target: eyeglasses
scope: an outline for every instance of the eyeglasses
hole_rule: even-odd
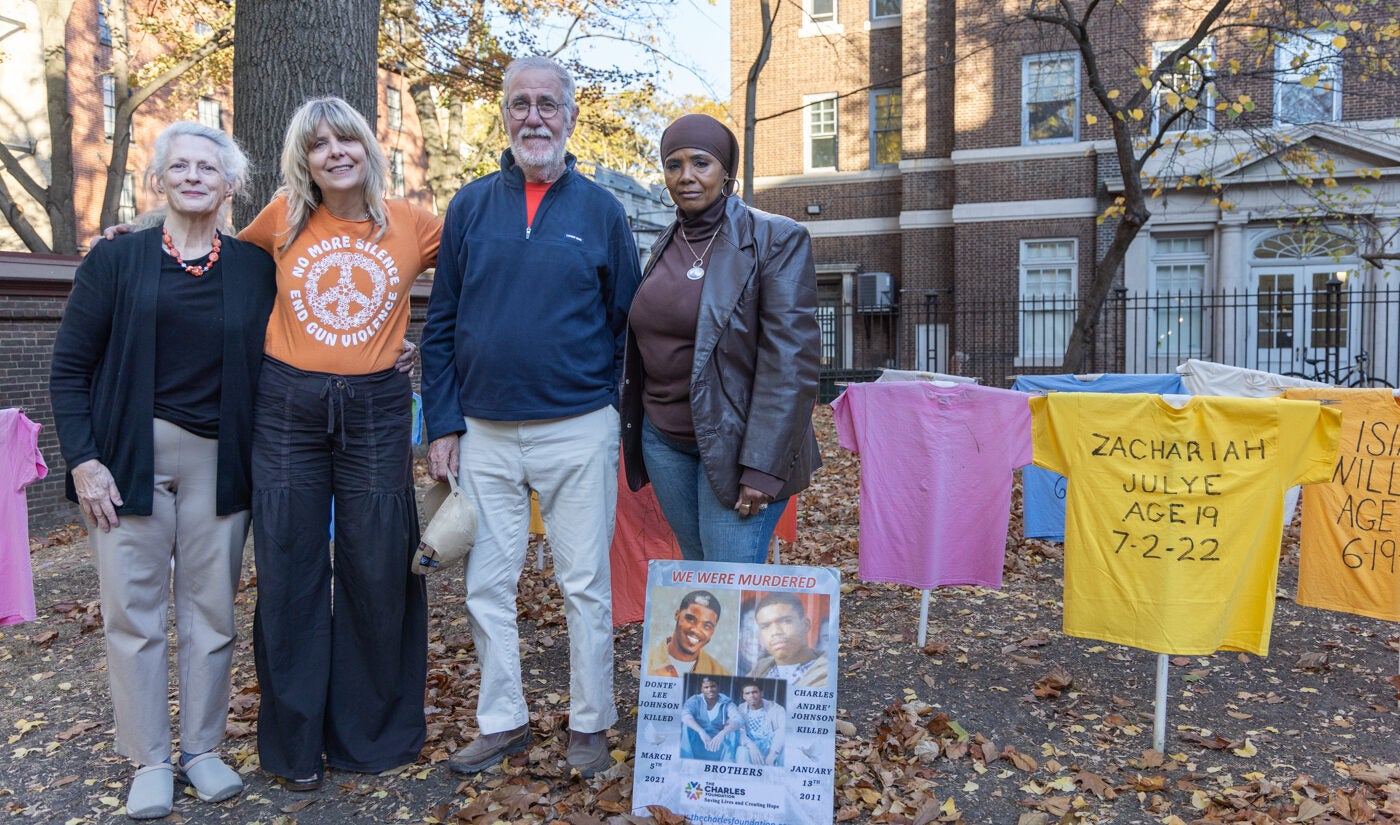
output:
[[[532,107],[536,110],[541,119],[549,119],[556,115],[560,109],[560,105],[552,101],[546,100],[534,104],[523,101],[517,101],[511,104],[507,109],[513,119],[517,121],[522,121],[526,120]]]

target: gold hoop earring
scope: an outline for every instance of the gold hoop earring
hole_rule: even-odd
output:
[[[739,183],[737,179],[733,178],[727,178],[722,187],[722,193],[726,196],[733,196],[738,190]]]
[[[663,186],[659,198],[662,205],[667,208],[675,208],[676,204],[673,200],[669,199],[669,189]]]

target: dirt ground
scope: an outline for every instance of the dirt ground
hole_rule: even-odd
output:
[[[784,549],[783,562],[835,566],[843,573],[835,821],[1041,825],[1049,823],[1400,823],[1400,629],[1384,622],[1296,606],[1296,533],[1285,539],[1272,647],[1268,658],[1228,652],[1171,660],[1166,753],[1151,751],[1155,655],[1063,635],[1061,628],[1061,547],[1020,538],[1019,513],[1014,511],[1004,589],[950,588],[933,593],[927,646],[917,646],[918,592],[902,586],[862,583],[856,575],[858,461],[838,449],[825,407],[818,420],[828,465],[801,503],[798,544]],[[259,770],[255,744],[257,696],[249,641],[255,582],[249,562],[238,607],[241,627],[226,753],[248,783],[243,796],[213,806],[182,796],[168,822],[316,824],[345,822],[572,823],[681,822],[660,811],[655,819],[630,816],[631,767],[641,625],[619,628],[616,641],[620,721],[612,737],[619,765],[591,781],[561,771],[567,703],[567,645],[557,590],[545,574],[531,571],[522,582],[523,663],[536,743],[527,755],[469,782],[452,775],[443,762],[475,733],[472,713],[479,674],[461,603],[461,572],[430,580],[429,741],[418,763],[378,776],[332,771],[321,792],[288,793]],[[0,631],[0,809],[16,822],[91,823],[119,820],[131,767],[114,753],[95,573],[79,530],[35,536],[33,562],[39,621]]]

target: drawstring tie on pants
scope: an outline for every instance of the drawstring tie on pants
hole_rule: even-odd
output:
[[[319,398],[326,398],[327,434],[335,433],[338,423],[342,450],[346,448],[346,436],[344,416],[344,407],[346,395],[352,400],[355,396],[355,388],[342,377],[333,375],[327,377],[324,385],[319,394]]]

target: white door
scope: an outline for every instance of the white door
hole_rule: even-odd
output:
[[[1282,266],[1275,264],[1254,267],[1258,303],[1255,318],[1257,368],[1272,372],[1297,372],[1309,375],[1335,367],[1344,373],[1351,363],[1358,330],[1358,316],[1350,306],[1349,296],[1356,287],[1354,267],[1329,262],[1322,264]],[[1326,362],[1333,356],[1337,361]]]

